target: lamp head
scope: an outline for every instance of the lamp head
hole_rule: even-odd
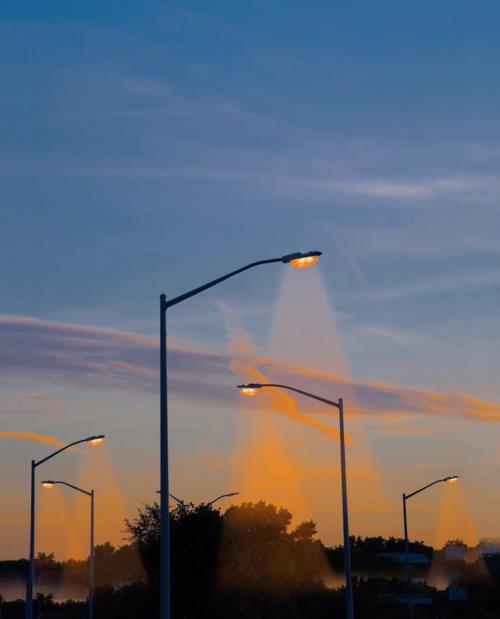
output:
[[[282,262],[286,264],[290,264],[294,268],[300,269],[304,269],[313,266],[318,260],[320,255],[323,253],[319,251],[310,251],[305,253],[297,252],[292,254],[286,255],[282,257]]]
[[[105,435],[96,435],[90,437],[86,439],[86,442],[91,446],[97,446],[102,445],[105,441]]]
[[[51,480],[45,480],[41,482],[42,487],[46,489],[51,489],[55,486],[55,482]]]
[[[443,479],[447,483],[455,483],[458,479],[459,477],[456,475],[452,475],[454,476],[449,476]]]
[[[237,389],[239,389],[241,395],[248,397],[252,397],[256,395],[258,391],[261,387],[261,385],[257,383],[248,383],[250,384],[242,385],[238,385]]]

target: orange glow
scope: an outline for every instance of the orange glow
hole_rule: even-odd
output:
[[[437,513],[433,545],[437,548],[442,547],[449,540],[460,539],[470,546],[474,546],[478,541],[478,536],[473,517],[471,513],[470,504],[462,484],[458,484],[447,490],[442,489],[439,505],[437,509]]]
[[[399,512],[386,497],[379,469],[373,457],[368,433],[361,413],[365,412],[355,400],[356,381],[349,378],[338,333],[319,271],[313,271],[304,286],[298,287],[290,270],[284,272],[284,281],[274,315],[269,355],[264,356],[249,339],[242,327],[238,313],[220,304],[225,319],[228,335],[229,367],[239,379],[248,383],[284,383],[317,393],[332,394],[345,400],[346,428],[348,435],[348,476],[352,530],[371,535],[391,535],[399,525]],[[235,476],[231,481],[248,501],[263,500],[287,507],[293,513],[295,523],[310,517],[317,522],[320,538],[328,544],[341,542],[340,532],[332,516],[341,506],[338,435],[338,413],[332,408],[278,388],[265,389],[252,408],[253,415],[239,415],[240,426],[233,471]],[[297,424],[320,432],[316,436],[299,428]],[[315,366],[309,368],[300,365],[305,358]],[[304,299],[314,300],[304,312]],[[241,400],[241,411],[245,410],[248,402]],[[337,384],[333,391],[331,381]],[[389,390],[385,384],[381,389]]]
[[[97,446],[101,445],[105,442],[105,438],[103,437],[97,437],[88,441],[86,442],[91,446]]]
[[[88,511],[88,500],[79,493],[74,492],[57,484],[48,492],[39,492],[39,506],[37,515],[39,535],[37,546],[37,551],[49,553],[54,551],[58,558],[86,558],[88,551],[88,526],[89,522]]]
[[[239,391],[241,395],[248,397],[252,397],[256,395],[258,391],[258,389],[257,388],[245,387],[240,387]]]
[[[40,506],[38,516],[39,540],[37,550],[45,552],[55,552],[58,559],[86,559],[88,554],[89,516],[89,499],[80,493],[56,484],[50,492],[39,491]],[[135,513],[136,503],[133,498],[130,505],[126,506],[108,449],[104,444],[102,449],[84,453],[82,457],[74,463],[75,468],[67,479],[83,488],[89,488],[91,480],[95,480],[96,491],[95,506],[95,539],[96,545],[109,540],[116,547],[125,544],[123,522],[125,517]],[[72,568],[62,577],[69,577]]]
[[[42,487],[46,489],[50,489],[54,488],[55,483],[50,482],[46,481],[48,482],[42,482]]]
[[[293,268],[299,269],[303,269],[308,268],[312,266],[318,262],[319,256],[307,256],[290,260],[289,263]]]
[[[447,483],[451,484],[455,483],[458,479],[457,475],[456,477],[452,477],[446,480],[447,482]]]
[[[97,450],[80,459],[80,470],[75,484],[87,488],[90,480],[97,480],[95,505],[96,515],[96,537],[97,543],[108,540],[117,547],[124,543],[123,524],[124,518],[130,514],[135,513],[136,503],[132,502],[127,506],[109,449],[104,444],[102,449]],[[85,549],[88,527],[88,517],[86,509],[77,508],[76,500],[80,497],[73,497],[75,501],[72,516],[77,526],[76,531],[79,542]],[[69,554],[69,547],[66,554]],[[79,493],[70,493],[76,495]]]
[[[47,444],[55,446],[60,447],[64,446],[64,442],[57,438],[49,435],[43,435],[30,432],[4,431],[0,433],[0,439],[11,439],[28,440]]]

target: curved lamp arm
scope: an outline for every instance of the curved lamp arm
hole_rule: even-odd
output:
[[[340,403],[335,401],[330,400],[313,394],[300,389],[295,388],[290,386],[281,384],[265,383],[266,384],[258,383],[250,383],[245,385],[238,385],[237,389],[258,389],[266,387],[273,387],[280,388],[292,391],[321,402],[332,406],[338,408],[340,407]]]
[[[209,506],[213,505],[216,502],[224,498],[228,497],[232,497],[241,494],[238,492],[231,492],[233,493],[228,493],[221,495],[206,504]]]
[[[457,477],[459,476],[453,475],[440,479],[436,480],[413,492],[409,494],[404,494],[403,496],[405,500],[410,498],[414,496],[419,493],[420,493],[434,485],[440,483],[454,481],[459,478]]]
[[[70,483],[63,481],[47,480],[45,480],[40,483],[45,484],[54,484],[64,485],[84,494],[91,497],[92,495],[92,491],[88,491],[81,488]]]
[[[179,505],[184,505],[184,501],[183,500],[178,498],[174,495],[171,493],[169,493],[169,496],[175,500]]]
[[[298,252],[280,257],[271,259],[256,261],[220,277],[168,301],[164,295],[162,295],[162,308],[165,310],[172,306],[177,304],[202,292],[238,274],[250,269],[261,265],[281,262],[284,263],[289,263],[295,260],[299,260],[305,258],[319,257],[322,253],[318,251],[309,251],[311,252],[302,253]]]
[[[93,435],[66,445],[58,450],[57,450],[48,456],[38,461],[33,463],[33,466],[36,467],[54,457],[60,453],[76,445],[81,443],[88,442],[99,439],[105,439],[104,435]]]

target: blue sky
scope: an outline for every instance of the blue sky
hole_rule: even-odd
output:
[[[0,7],[0,137],[0,206],[1,314],[156,335],[158,293],[173,295],[244,263],[297,250],[322,249],[321,283],[304,290],[324,293],[352,378],[468,395],[500,402],[497,382],[500,290],[499,239],[500,82],[498,78],[500,5],[496,2],[247,2],[88,2],[3,2]],[[175,310],[169,323],[172,336],[199,348],[222,352],[227,348],[227,325],[220,308],[230,308],[256,345],[268,352],[273,335],[273,315],[284,285],[280,267],[251,273]],[[24,368],[19,393],[65,393],[60,406],[68,410],[63,427],[46,403],[19,416],[5,406],[4,428],[69,435],[82,401],[106,405],[109,419],[124,407],[122,397],[38,374]],[[126,416],[131,424],[142,396],[135,394]],[[144,450],[153,449],[153,424],[141,443]],[[184,425],[179,422],[179,441],[193,446]],[[313,301],[305,295],[297,298],[305,316]],[[9,372],[2,383],[9,394],[13,388]],[[147,396],[147,410],[155,411],[155,398]]]

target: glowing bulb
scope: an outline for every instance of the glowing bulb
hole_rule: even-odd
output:
[[[99,436],[88,440],[89,441],[87,441],[90,446],[98,446],[104,443],[105,439],[105,437],[103,436]]]
[[[256,395],[258,390],[257,388],[249,387],[240,387],[239,390],[241,394],[242,395],[248,397],[252,397]]]
[[[43,488],[47,489],[51,489],[54,487],[54,483],[50,481],[43,481],[41,485],[42,485]]]
[[[318,255],[313,255],[309,256],[305,256],[289,260],[289,264],[294,268],[299,269],[303,269],[308,268],[314,265],[318,261],[319,257]]]
[[[454,476],[449,478],[445,481],[448,483],[454,483],[458,480],[458,476]]]

